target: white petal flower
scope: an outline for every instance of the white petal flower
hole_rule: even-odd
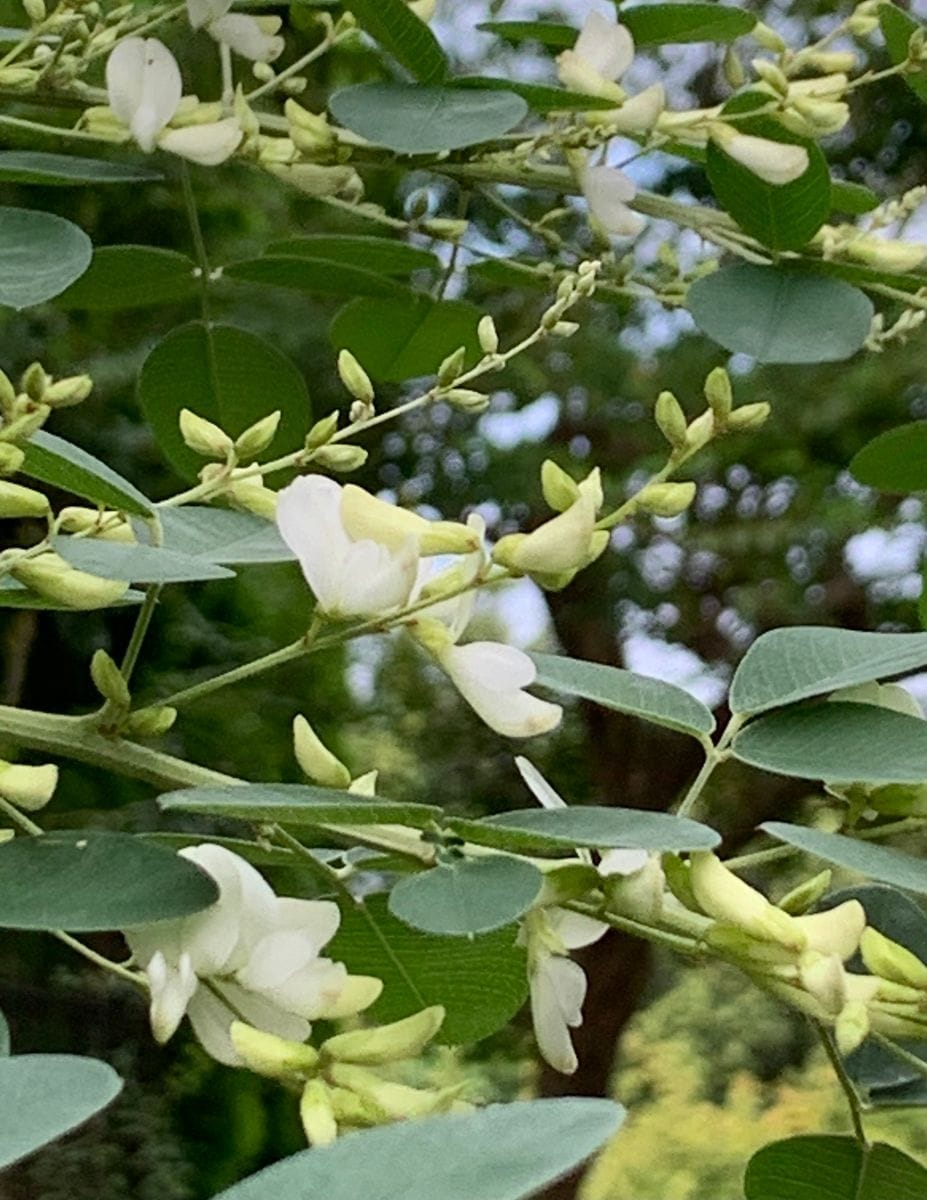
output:
[[[627,100],[620,108],[608,113],[608,119],[610,126],[621,132],[634,133],[648,133],[655,125],[665,109],[666,103],[665,90],[662,83],[656,83]]]
[[[720,123],[712,128],[712,138],[726,154],[762,180],[776,186],[782,186],[795,180],[806,172],[810,162],[808,152],[805,147],[740,133]]]
[[[223,17],[231,8],[232,0],[186,0],[186,4],[188,19],[192,29],[196,30]]]
[[[214,166],[226,161],[235,151],[243,139],[243,132],[236,117],[229,117],[219,121],[165,130],[158,138],[159,148],[204,166]],[[260,479],[255,484],[260,487]]]
[[[437,650],[436,657],[464,698],[482,719],[496,732],[508,737],[531,737],[550,731],[560,724],[562,707],[529,695],[524,689],[536,680],[536,668],[529,656],[519,649],[500,643],[481,641],[462,646],[449,644]]]
[[[139,147],[148,154],[154,150],[158,135],[176,113],[182,94],[182,82],[179,68],[173,54],[157,39],[127,38],[113,50],[106,63],[106,80],[109,105],[116,117],[128,126]]]
[[[346,530],[342,514],[343,490],[336,482],[321,476],[300,477],[278,494],[277,523],[284,541],[297,556],[307,582],[324,613],[345,617],[385,613],[407,604],[416,579],[419,557],[417,538],[407,537],[396,550],[369,538],[354,541]]]
[[[565,51],[558,58],[558,77],[565,87],[592,95],[611,96],[620,99],[623,94],[615,82],[629,67],[634,55],[634,43],[631,34],[624,26],[608,20],[594,11],[587,18],[573,48]]]
[[[285,48],[284,38],[276,34],[282,23],[279,17],[266,17],[260,18],[238,13],[229,13],[209,23],[207,27],[208,32],[216,41],[226,44],[234,52],[253,61],[268,63],[278,58]]]
[[[577,1070],[578,1063],[569,1031],[582,1023],[582,1005],[585,998],[587,983],[585,974],[580,966],[568,958],[551,954],[539,956],[530,977],[530,999],[533,1025],[539,1050],[543,1058],[556,1070],[564,1074],[572,1074]]]
[[[607,233],[623,237],[633,237],[638,235],[646,225],[645,219],[630,208],[629,203],[636,197],[636,186],[630,178],[617,168],[600,165],[584,168],[580,181],[591,215]]]

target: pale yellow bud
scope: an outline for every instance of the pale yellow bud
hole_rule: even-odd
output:
[[[128,543],[134,543],[136,539],[131,523],[119,513],[109,510],[92,509],[80,506],[68,506],[60,510],[57,519],[57,528],[62,532],[98,537],[104,540]]]
[[[464,346],[460,346],[443,360],[437,371],[437,379],[440,387],[450,387],[460,374],[464,365],[466,351]]]
[[[541,483],[543,496],[549,507],[558,512],[565,512],[580,498],[581,492],[578,484],[571,476],[552,460],[546,458],[541,467]]]
[[[861,933],[860,948],[864,963],[869,971],[890,981],[920,989],[927,990],[927,966],[919,958],[902,946],[888,938],[873,927],[868,927]]]
[[[22,449],[9,443],[0,442],[0,476],[11,475],[19,471],[25,460],[25,455]]]
[[[300,1116],[306,1137],[311,1146],[323,1146],[333,1143],[337,1137],[337,1124],[335,1119],[329,1090],[325,1083],[318,1079],[311,1079],[305,1084],[300,1101]]]
[[[806,938],[795,924],[796,920],[770,904],[766,897],[739,878],[731,871],[711,852],[699,851],[691,854],[689,878],[693,892],[702,910],[708,915],[729,923],[748,934],[763,941],[771,941],[792,949],[805,949]]]
[[[704,383],[704,394],[717,423],[723,427],[732,409],[732,390],[730,378],[726,370],[722,367],[717,367],[710,372]]]
[[[690,507],[696,496],[696,486],[692,481],[683,483],[657,483],[646,486],[637,496],[637,501],[640,508],[653,515],[666,518],[678,516]]]
[[[687,436],[687,425],[686,418],[681,406],[673,393],[669,391],[662,391],[658,397],[655,405],[654,414],[656,424],[673,449],[680,449],[686,444]]]
[[[912,271],[920,267],[927,255],[927,244],[883,238],[862,234],[851,239],[844,248],[847,256],[881,270],[904,272]]]
[[[416,1058],[438,1032],[445,1018],[445,1009],[441,1006],[432,1006],[401,1020],[378,1028],[354,1030],[329,1038],[320,1049],[325,1059],[367,1066],[379,1065],[408,1058]]]
[[[252,73],[255,79],[262,83],[268,83],[276,78],[276,73],[269,63],[259,61],[252,64]]]
[[[753,59],[751,65],[756,74],[783,97],[788,93],[789,81],[780,67],[766,59]]]
[[[109,606],[120,600],[128,589],[128,582],[104,579],[73,568],[55,552],[46,552],[33,558],[23,558],[10,568],[10,573],[19,581],[42,597],[70,608],[88,610]]]
[[[0,412],[6,419],[10,419],[14,414],[16,407],[17,397],[16,392],[11,382],[8,377],[4,372],[0,371]]]
[[[0,761],[0,795],[19,808],[28,811],[37,811],[43,808],[52,798],[58,782],[58,768],[53,764],[46,764],[39,766],[31,766]]]
[[[119,708],[128,709],[131,703],[130,693],[124,677],[114,660],[104,649],[98,649],[94,654],[91,661],[91,678],[99,693],[110,703]]]
[[[293,722],[294,751],[298,764],[306,776],[322,786],[340,789],[345,789],[351,784],[351,775],[347,768],[320,740],[305,717],[297,715]]]
[[[351,395],[356,399],[368,405],[372,405],[375,398],[374,388],[369,377],[353,354],[348,349],[342,349],[339,354],[337,364],[338,372],[342,382]]]
[[[234,444],[230,436],[214,423],[185,408],[179,413],[179,426],[181,435],[186,445],[196,453],[205,457],[220,459],[226,459],[233,450]]]
[[[750,34],[763,48],[776,53],[781,53],[787,48],[785,42],[778,33],[763,22],[757,22]]]
[[[465,235],[470,225],[466,220],[447,218],[432,218],[423,222],[422,228],[426,232],[436,237],[450,241],[456,241]]]
[[[479,344],[484,354],[492,355],[498,351],[499,339],[495,324],[492,316],[487,314],[483,316],[479,322],[477,331]]]
[[[760,428],[767,420],[771,411],[770,405],[764,401],[741,406],[730,413],[726,423],[726,429],[730,432],[741,432],[750,431]]]
[[[234,448],[237,456],[241,459],[251,458],[260,454],[269,446],[276,434],[281,418],[282,413],[278,410],[256,422],[242,433],[234,442]]]
[[[302,1075],[314,1070],[319,1062],[319,1054],[312,1046],[287,1040],[236,1020],[232,1022],[229,1032],[233,1046],[248,1068],[258,1074],[270,1078],[285,1079],[294,1075]]]
[[[827,955],[812,951],[805,951],[800,960],[800,981],[805,990],[817,1000],[826,1012],[836,1015],[844,1008],[846,1002],[845,973],[840,958],[836,955]]]
[[[444,400],[460,411],[472,414],[478,414],[484,412],[489,407],[490,401],[488,396],[475,390],[459,388],[451,388],[442,395]]]
[[[830,888],[833,873],[830,869],[826,869],[814,877],[799,884],[791,890],[779,900],[777,906],[791,915],[796,916],[803,914],[816,903]]]
[[[835,1018],[834,1031],[837,1048],[842,1056],[847,1056],[859,1047],[870,1033],[870,1017],[866,1004],[860,1001],[849,1001]]]
[[[142,738],[152,738],[162,736],[170,730],[174,724],[178,715],[176,708],[169,706],[157,706],[144,709],[130,715],[125,724],[126,733],[131,736]]]
[[[433,1091],[415,1088],[384,1079],[363,1067],[340,1063],[334,1065],[330,1072],[333,1082],[347,1091],[353,1092],[367,1107],[379,1113],[381,1121],[400,1120],[425,1116],[434,1113],[446,1111],[460,1090],[459,1086],[438,1091]]]
[[[854,899],[846,901],[835,907],[821,912],[795,917],[794,922],[804,935],[807,948],[825,955],[835,954],[844,962],[857,951],[866,922],[866,914],[860,902]]]
[[[339,421],[339,412],[332,412],[315,423],[311,428],[306,439],[306,448],[311,450],[326,444],[337,430]]]
[[[0,479],[0,518],[45,517],[50,510],[49,500],[45,495],[34,489]]]
[[[685,446],[687,451],[692,452],[699,450],[707,444],[716,433],[714,418],[711,410],[707,410],[688,425],[686,432]]]
[[[451,521],[429,521],[411,511],[378,499],[362,488],[349,484],[344,487],[341,504],[341,515],[346,531],[356,541],[368,539],[379,543],[394,551],[400,549],[410,537],[417,539],[420,552],[426,556],[444,553],[469,553],[479,548],[480,541],[478,533],[468,526]]]
[[[321,466],[326,469],[338,472],[347,473],[358,469],[366,463],[369,453],[361,447],[338,444],[322,446],[314,452],[314,459]]]
[[[722,68],[725,79],[732,88],[737,89],[744,85],[746,76],[743,65],[733,46],[728,45],[725,51],[722,64]]]
[[[62,408],[76,405],[87,399],[93,388],[93,381],[89,375],[78,375],[62,379],[51,384],[46,388],[42,397],[42,402],[52,408]]]
[[[34,401],[44,403],[44,394],[51,381],[41,364],[34,361],[25,371],[21,377],[20,384],[21,390],[27,394]]]
[[[27,16],[32,23],[38,24],[44,21],[47,15],[44,0],[23,0],[23,7]]]
[[[225,488],[224,493],[235,508],[255,514],[267,520],[274,520],[276,516],[278,496],[274,490],[265,486],[261,475],[252,475],[237,479],[237,472],[233,472]]]

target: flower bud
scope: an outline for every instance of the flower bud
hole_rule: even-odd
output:
[[[704,388],[705,397],[718,425],[723,427],[732,409],[732,390],[729,375],[723,367],[717,367],[710,372],[705,381]]]
[[[366,463],[368,456],[368,451],[360,447],[337,444],[320,446],[314,453],[314,459],[323,468],[334,471],[347,473],[358,469]]]
[[[437,371],[437,381],[440,387],[450,387],[461,373],[464,364],[466,351],[464,346],[460,346],[443,360]]]
[[[0,476],[11,475],[19,471],[25,460],[25,454],[20,448],[9,443],[0,442]]]
[[[443,394],[443,399],[460,411],[472,414],[478,414],[484,412],[489,407],[490,401],[488,396],[475,390],[458,388],[451,388]]]
[[[10,573],[20,582],[42,597],[69,608],[87,610],[110,606],[122,598],[128,589],[128,582],[105,579],[73,568],[55,552],[46,552],[36,557],[25,557],[10,568]]]
[[[712,439],[716,432],[714,418],[711,410],[707,410],[690,422],[687,428],[685,445],[687,452],[694,452],[702,448]]]
[[[17,399],[16,392],[11,382],[6,374],[0,371],[0,412],[6,419],[10,419],[15,412]]]
[[[697,486],[692,482],[684,483],[657,483],[646,486],[637,496],[637,501],[640,508],[653,515],[666,518],[678,516],[689,508],[695,498]]]
[[[763,22],[757,22],[751,31],[751,35],[758,43],[762,47],[775,53],[781,53],[787,49],[786,44],[780,35],[774,30]]]
[[[579,499],[581,495],[579,485],[571,476],[552,460],[547,459],[542,463],[541,474],[541,483],[543,496],[549,507],[558,512],[564,512],[569,508]]]
[[[763,181],[774,186],[783,186],[801,177],[808,169],[810,161],[807,149],[803,146],[742,133],[718,120],[710,125],[709,136],[728,156]]]
[[[332,412],[315,423],[311,428],[307,436],[305,445],[307,450],[312,450],[326,444],[337,430],[339,421],[339,412]]]
[[[726,423],[726,429],[730,432],[739,432],[750,431],[760,428],[767,420],[771,411],[770,405],[764,401],[741,406],[730,413]]]
[[[210,458],[226,459],[233,450],[234,444],[230,436],[214,423],[193,413],[190,409],[183,408],[179,416],[179,426],[181,435],[186,445],[197,454]]]
[[[351,783],[351,775],[347,768],[320,740],[305,717],[298,715],[293,720],[294,751],[298,764],[305,775],[321,786],[345,790]]]
[[[34,361],[25,371],[21,377],[20,388],[33,400],[40,403],[44,403],[44,394],[51,381],[41,364]]]
[[[470,225],[466,220],[446,218],[432,218],[423,222],[422,229],[435,237],[450,241],[456,241],[465,235]]]
[[[311,1079],[305,1084],[300,1101],[300,1118],[308,1141],[311,1146],[321,1146],[333,1143],[337,1137],[337,1124],[334,1116],[329,1089],[323,1081],[318,1079]]]
[[[847,256],[880,270],[906,272],[914,270],[919,267],[927,256],[927,244],[910,242],[862,234],[855,237],[846,245],[845,252]]]
[[[686,444],[687,436],[687,425],[686,418],[681,406],[673,393],[669,391],[662,391],[658,397],[655,405],[654,414],[656,424],[673,449],[680,449]]]
[[[804,951],[799,966],[801,983],[805,990],[817,1000],[826,1012],[836,1015],[844,1008],[846,1001],[845,974],[841,960],[837,955],[827,955],[812,951]]]
[[[728,45],[725,50],[722,63],[722,69],[725,79],[730,86],[735,89],[742,87],[746,79],[746,75],[742,63],[733,46]]]
[[[177,710],[171,706],[157,706],[144,709],[136,713],[130,714],[125,724],[125,730],[128,735],[141,738],[152,738],[162,736],[171,729],[177,719]]]
[[[870,1019],[867,1007],[862,1001],[849,1001],[836,1017],[834,1028],[835,1039],[839,1053],[845,1057],[858,1048],[870,1033]]]
[[[864,963],[869,971],[890,981],[920,989],[927,990],[927,966],[916,955],[870,926],[863,931],[860,942],[860,948]]]
[[[766,897],[736,876],[710,851],[698,851],[691,854],[689,877],[693,892],[702,910],[708,915],[729,923],[750,935],[763,941],[771,941],[792,949],[804,949],[806,938],[795,924],[796,920],[770,904]]]
[[[403,1059],[417,1057],[438,1032],[444,1020],[445,1010],[442,1006],[431,1006],[397,1022],[371,1029],[354,1030],[329,1038],[320,1049],[325,1059],[367,1066],[379,1065]]]
[[[111,541],[134,543],[136,539],[131,523],[120,513],[110,510],[93,509],[80,506],[67,506],[58,512],[57,527],[60,532],[85,535]]]
[[[491,355],[498,352],[499,340],[493,317],[487,314],[483,316],[479,322],[477,330],[479,344],[484,354]]]
[[[235,508],[252,513],[268,520],[275,520],[277,507],[277,493],[272,489],[264,486],[262,475],[250,475],[243,478],[236,478],[237,472],[233,472],[225,488],[224,494]]]
[[[76,405],[87,399],[93,388],[93,381],[89,375],[78,375],[59,380],[47,387],[42,397],[42,402],[52,408],[62,408]]]
[[[94,654],[91,661],[91,678],[98,691],[106,701],[120,709],[129,709],[131,702],[130,693],[124,677],[114,660],[104,649],[98,649]]]
[[[344,487],[341,504],[341,515],[347,534],[356,541],[368,539],[378,542],[394,551],[400,549],[410,537],[417,539],[420,552],[426,556],[444,553],[467,553],[477,550],[480,544],[480,534],[469,526],[450,521],[429,521],[414,512],[378,499],[362,488],[349,484]]]
[[[43,426],[51,412],[50,408],[43,404],[38,404],[29,411],[24,412],[0,427],[0,441],[7,443],[13,443],[27,440],[38,430]]]
[[[857,950],[866,922],[865,911],[859,901],[854,899],[846,901],[835,907],[820,912],[793,918],[794,923],[804,937],[807,948],[823,954],[835,954],[843,961],[849,959]]]
[[[826,869],[812,878],[803,882],[792,889],[778,901],[777,907],[794,916],[803,914],[821,899],[830,887],[833,873],[830,869]]]
[[[258,1074],[270,1078],[281,1079],[314,1071],[319,1062],[319,1053],[310,1045],[294,1042],[256,1028],[237,1020],[232,1022],[229,1032],[233,1046],[248,1068]]]
[[[44,0],[23,0],[23,8],[30,21],[36,25],[44,21],[47,15]]]
[[[368,405],[373,405],[375,394],[373,386],[369,377],[353,354],[347,349],[342,349],[339,354],[337,362],[337,369],[342,382],[351,395],[356,399]]]
[[[662,912],[666,882],[659,855],[651,855],[640,869],[627,874],[610,874],[603,880],[602,887],[607,899],[609,910],[649,924],[656,924]]]
[[[0,760],[0,795],[19,808],[28,811],[37,811],[43,808],[52,798],[58,782],[58,768],[53,763],[36,766],[13,764]]]
[[[279,409],[258,421],[244,431],[234,442],[234,448],[237,456],[241,459],[251,458],[257,456],[269,446],[276,434],[282,414]]]
[[[381,1121],[403,1120],[446,1111],[459,1092],[460,1085],[435,1091],[416,1088],[384,1079],[363,1067],[338,1063],[331,1068],[330,1073],[333,1082],[347,1091],[353,1092],[370,1109],[378,1113]]]
[[[854,37],[864,37],[878,29],[879,25],[879,17],[874,13],[878,10],[864,0],[862,4],[858,5],[846,22],[848,30]]]
[[[48,498],[37,490],[0,479],[0,518],[45,517],[51,509]]]
[[[756,74],[772,88],[782,96],[788,93],[789,82],[781,68],[769,60],[757,58],[751,61],[751,66]]]

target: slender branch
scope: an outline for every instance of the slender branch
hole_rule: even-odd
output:
[[[43,829],[2,796],[0,796],[0,812],[9,820],[19,827],[26,833],[33,836],[40,836],[44,833]]]
[[[99,954],[83,943],[62,930],[52,931],[55,938],[97,966],[147,992],[148,988],[145,976]]]
[[[695,939],[604,910],[599,906],[578,901],[564,902],[562,907],[600,921],[617,930],[635,935],[643,939],[666,947],[689,956],[698,956],[701,952],[701,946]]]
[[[291,662],[309,652],[309,646],[306,635],[296,641],[276,651],[171,694],[137,711],[143,712],[152,707],[168,706],[177,707],[201,698],[225,687],[248,679]]]
[[[863,1106],[859,1095],[853,1082],[847,1073],[845,1065],[830,1030],[818,1022],[812,1022],[845,1095],[850,1113],[854,1135],[864,1150],[870,1149],[863,1122]]]
[[[158,603],[163,587],[162,583],[149,586],[132,631],[129,643],[126,649],[120,668],[121,673],[127,685],[129,684],[140,654],[143,643]]]

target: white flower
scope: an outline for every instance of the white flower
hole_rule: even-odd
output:
[[[233,154],[242,140],[243,132],[235,116],[218,121],[167,130],[160,135],[158,142],[160,148],[201,165],[212,166],[222,163]]]
[[[711,138],[730,157],[762,180],[776,186],[781,186],[796,180],[807,171],[810,162],[808,151],[801,146],[740,133],[719,121],[711,126]]]
[[[253,61],[267,63],[274,61],[284,51],[285,43],[283,37],[277,35],[282,23],[279,17],[258,17],[237,13],[228,13],[206,24],[207,31],[217,42],[224,43],[234,52]]]
[[[580,182],[592,217],[607,233],[623,237],[635,237],[642,231],[646,223],[645,219],[628,206],[636,194],[636,187],[632,180],[619,169],[603,165],[584,168],[581,174]]]
[[[186,4],[188,19],[192,29],[196,30],[212,22],[221,19],[231,8],[232,0],[186,0]]]
[[[653,129],[665,109],[666,103],[665,90],[662,83],[656,83],[627,100],[621,107],[607,114],[609,125],[619,132],[634,133],[648,133]]]
[[[573,49],[564,51],[558,58],[558,77],[565,87],[593,95],[621,98],[622,93],[615,83],[631,64],[634,54],[634,43],[630,32],[623,26],[607,19],[595,11],[587,16]]]
[[[144,39],[132,37],[123,41],[113,50],[106,63],[106,78],[109,106],[118,119],[128,126],[139,147],[148,154],[154,150],[158,135],[173,117],[180,103],[182,92],[182,80],[177,62],[166,46],[155,38]]]
[[[538,699],[524,690],[536,681],[537,670],[531,658],[521,650],[505,644],[487,641],[479,641],[460,646],[450,643],[436,650],[435,656],[463,697],[486,724],[498,733],[510,737],[528,737],[540,735],[557,727],[562,719],[562,706]]]
[[[406,536],[395,546],[367,537],[356,540],[346,530],[343,512],[344,489],[332,480],[315,475],[299,478],[278,494],[277,521],[281,536],[298,558],[304,575],[322,610],[329,615],[343,617],[382,614],[403,606],[408,602],[416,579],[419,556],[418,538],[413,535]]]
[[[349,976],[344,965],[319,956],[322,948],[336,932],[341,915],[333,902],[278,898],[260,874],[243,859],[222,847],[205,843],[179,852],[211,876],[219,886],[219,899],[206,910],[181,919],[158,922],[126,931],[125,936],[137,962],[145,969],[151,992],[150,1020],[156,1041],[164,1043],[172,1036],[186,1012],[203,1047],[221,1063],[242,1065],[228,1033],[233,1020],[244,1020],[259,1029],[293,1041],[305,1041],[311,1030],[310,1020],[353,1014],[373,1003],[382,987],[380,980]]]

